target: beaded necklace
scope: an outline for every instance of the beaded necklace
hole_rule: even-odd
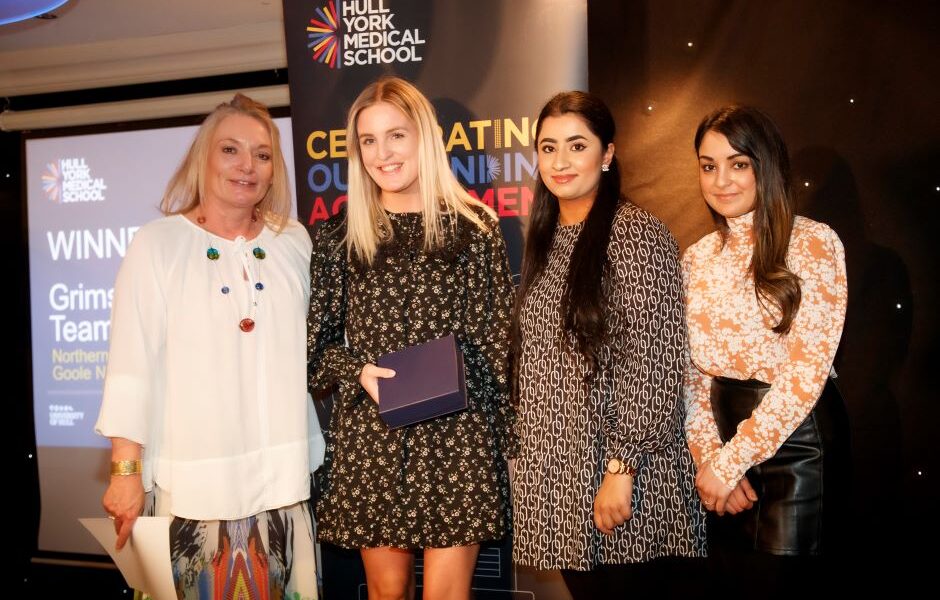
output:
[[[250,261],[247,252],[239,251],[235,254],[241,261],[243,280],[248,283],[249,299],[247,316],[240,319],[238,325],[241,332],[250,333],[255,327],[255,315],[259,300],[260,292],[264,289],[264,285],[261,281],[261,270],[262,262],[266,257],[266,251],[257,243],[251,252],[256,261]],[[236,313],[244,314],[239,310],[234,298],[230,295],[231,289],[225,282],[218,266],[218,261],[221,257],[221,253],[213,242],[212,235],[205,227],[206,218],[198,215],[197,222],[206,232],[208,239],[208,247],[206,251],[206,257],[215,265],[217,275],[221,284],[220,292],[231,299],[236,308]],[[248,243],[243,236],[239,236],[235,241]],[[253,214],[251,219],[252,223],[257,222],[257,216]],[[257,265],[257,274],[256,274],[252,264]]]

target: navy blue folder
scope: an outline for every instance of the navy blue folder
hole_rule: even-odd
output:
[[[391,430],[465,409],[467,405],[463,355],[457,345],[454,334],[381,356],[377,362],[378,366],[395,370],[396,377],[379,380],[379,414]]]

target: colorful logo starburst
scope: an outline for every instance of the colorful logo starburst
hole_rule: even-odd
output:
[[[486,155],[486,172],[487,182],[491,182],[499,177],[502,171],[500,160],[494,156]]]
[[[306,29],[309,41],[307,47],[311,49],[313,59],[321,63],[328,65],[331,69],[339,67],[338,57],[340,50],[340,42],[339,21],[334,1],[330,0],[327,6],[315,9],[319,19],[311,17],[310,22]]]
[[[62,174],[58,161],[47,163],[46,171],[42,176],[42,183],[43,189],[50,201],[59,202],[61,190]]]

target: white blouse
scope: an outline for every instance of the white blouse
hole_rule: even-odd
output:
[[[148,492],[156,485],[171,497],[170,514],[191,519],[237,519],[301,501],[309,497],[309,473],[322,463],[323,440],[306,388],[306,319],[310,292],[309,263],[312,245],[306,229],[293,219],[279,235],[266,226],[254,240],[228,240],[213,236],[183,216],[175,215],[150,222],[137,232],[118,273],[114,294],[109,360],[96,432],[103,436],[126,438],[143,445],[143,483]],[[240,331],[239,322],[249,316],[257,323],[251,332]],[[218,260],[208,260],[208,247],[218,250]],[[254,248],[263,248],[264,259],[256,258]]]

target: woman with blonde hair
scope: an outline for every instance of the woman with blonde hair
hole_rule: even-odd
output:
[[[309,291],[308,268],[311,243],[305,228],[290,217],[290,191],[277,128],[263,105],[239,94],[207,116],[167,189],[161,208],[166,216],[140,228],[126,254],[115,283],[109,361],[96,431],[112,441],[111,479],[102,503],[115,524],[118,549],[124,545],[140,512],[173,516],[170,528],[171,561],[178,597],[188,599],[242,596],[309,599],[317,597],[312,520],[309,507],[310,473],[322,460],[322,438],[306,393],[303,355]]]
[[[413,550],[424,549],[424,598],[468,598],[480,542],[502,538],[508,530],[509,496],[506,457],[509,452],[511,419],[507,373],[512,286],[504,243],[494,213],[462,190],[450,170],[432,105],[413,85],[399,78],[383,78],[367,86],[351,106],[348,119],[349,181],[347,209],[320,226],[315,236],[311,264],[312,294],[309,321],[309,371],[312,389],[338,383],[338,396],[329,430],[323,494],[317,508],[319,540],[361,551],[371,598],[400,598],[414,596]],[[390,431],[378,415],[378,380],[395,374],[374,364],[383,354],[439,338],[453,333],[466,363],[467,410]]]

